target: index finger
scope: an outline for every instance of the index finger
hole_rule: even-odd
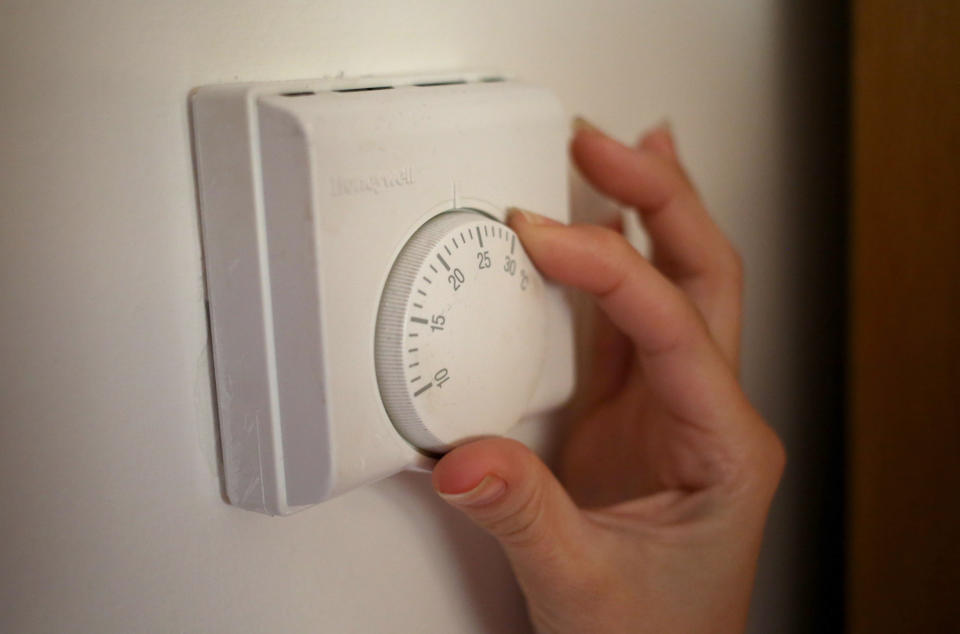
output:
[[[653,244],[654,261],[657,267],[688,294],[705,317],[711,330],[733,366],[738,366],[740,305],[742,270],[739,256],[733,246],[707,212],[675,156],[670,135],[666,130],[656,130],[645,137],[639,148],[629,148],[589,125],[580,124],[571,146],[572,155],[581,172],[598,190],[638,210]]]
[[[591,293],[614,324],[628,336],[634,345],[646,382],[672,414],[690,423],[717,432],[728,433],[743,422],[742,409],[748,406],[735,377],[707,330],[700,314],[681,291],[632,248],[621,235],[608,229],[588,225],[564,226],[531,214],[514,212],[509,220],[535,265],[546,275],[556,281]]]

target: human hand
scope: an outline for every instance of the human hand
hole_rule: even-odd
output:
[[[548,277],[592,294],[608,321],[599,330],[589,389],[593,408],[574,425],[559,466],[562,484],[529,448],[509,439],[484,439],[456,448],[438,461],[433,474],[434,489],[501,542],[525,595],[532,623],[539,632],[730,632],[743,630],[767,511],[785,464],[783,445],[746,399],[737,379],[742,275],[739,256],[710,218],[679,161],[670,131],[662,127],[645,135],[635,148],[624,146],[581,120],[570,148],[580,171],[598,190],[638,210],[654,247],[651,261],[638,254],[617,231],[596,226],[566,226],[530,213],[514,212],[509,220],[536,266]]]

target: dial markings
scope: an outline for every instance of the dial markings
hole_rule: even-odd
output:
[[[433,386],[433,382],[430,382],[425,385],[416,391],[414,393],[414,397],[418,396]]]
[[[499,429],[516,418],[538,369],[519,355],[510,366],[511,377],[499,384],[489,375],[474,367],[470,360],[478,354],[492,354],[496,344],[486,341],[478,352],[470,341],[478,337],[484,341],[491,326],[508,332],[523,331],[522,341],[540,342],[541,322],[540,295],[536,276],[518,235],[505,223],[481,213],[456,212],[436,219],[437,228],[407,245],[398,257],[388,282],[404,293],[382,293],[377,329],[377,378],[388,414],[401,435],[417,447],[440,452],[459,442],[460,437],[470,437],[493,430],[495,418]],[[498,399],[480,399],[481,403],[500,401],[503,393],[512,400],[490,415],[464,416],[466,398],[477,392],[498,394]],[[457,423],[430,435],[434,423],[455,419]],[[517,339],[495,342],[507,351]],[[436,397],[418,398],[436,386]],[[520,376],[515,386],[513,374]]]

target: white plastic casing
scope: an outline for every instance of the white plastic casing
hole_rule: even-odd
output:
[[[224,474],[228,499],[237,506],[271,514],[286,514],[407,468],[429,468],[433,461],[401,438],[386,414],[378,388],[374,359],[374,338],[379,300],[395,258],[409,237],[430,218],[452,208],[471,207],[503,220],[507,204],[533,209],[564,222],[568,220],[566,149],[568,123],[555,97],[547,91],[515,81],[488,81],[477,75],[342,79],[209,86],[192,94],[192,115]],[[562,290],[548,285],[546,292],[546,357],[528,415],[561,405],[572,391],[574,376],[572,318]]]

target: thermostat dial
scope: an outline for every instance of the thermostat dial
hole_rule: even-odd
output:
[[[542,368],[545,349],[545,316],[544,283],[511,228],[478,211],[460,209],[442,213],[422,225],[407,242],[396,259],[383,290],[376,324],[375,353],[377,380],[385,408],[397,431],[415,447],[429,453],[442,453],[469,439],[504,432],[519,421],[533,394]]]

